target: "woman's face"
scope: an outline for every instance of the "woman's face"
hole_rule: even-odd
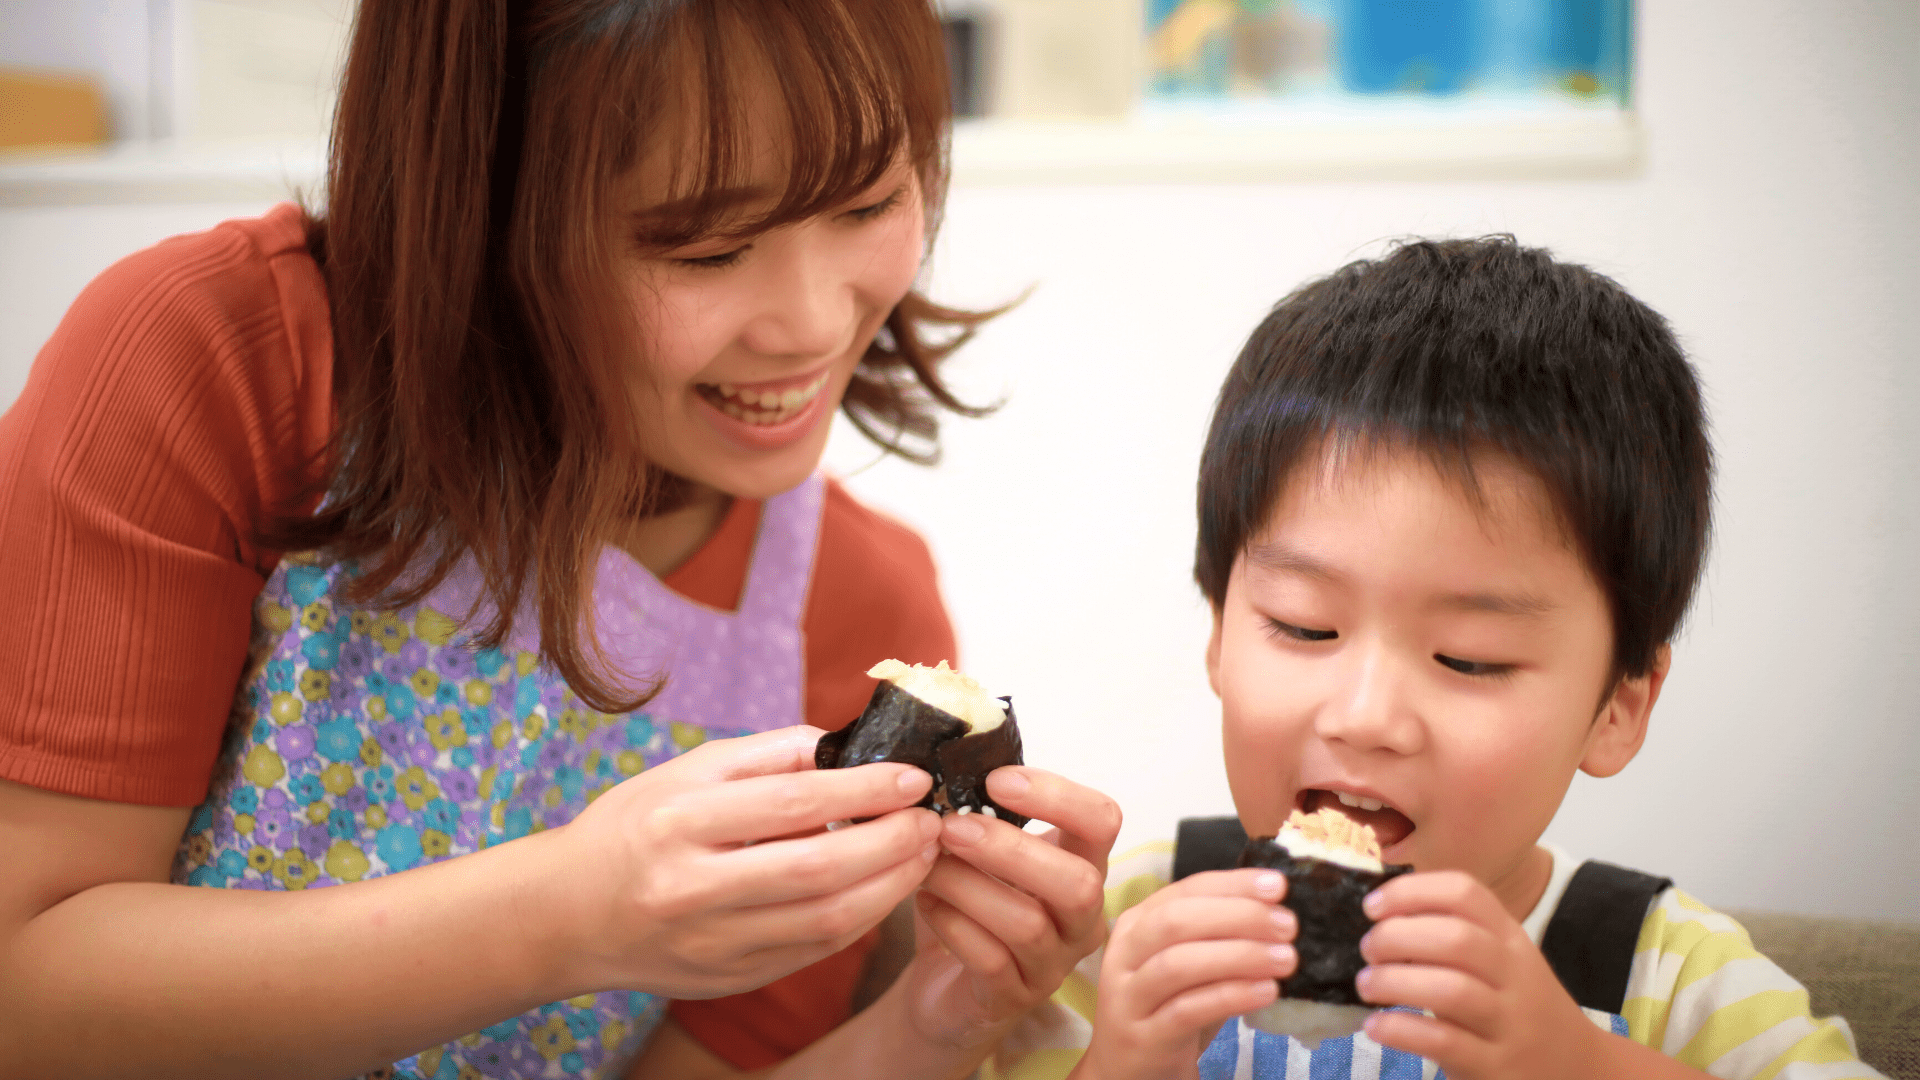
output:
[[[643,339],[633,386],[651,461],[669,472],[730,495],[762,499],[794,487],[816,468],[848,381],[887,316],[909,290],[924,255],[924,217],[919,178],[904,157],[871,186],[820,215],[743,237],[722,237],[665,249],[636,239],[672,215],[671,163],[663,153],[641,161],[622,190],[624,273]],[[738,192],[736,208],[744,220],[767,208],[785,187],[778,140],[756,138],[750,183]]]

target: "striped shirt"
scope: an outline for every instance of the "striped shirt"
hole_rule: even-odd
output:
[[[1583,1009],[1597,1026],[1656,1049],[1686,1065],[1725,1080],[1886,1080],[1859,1060],[1851,1033],[1843,1018],[1813,1019],[1806,989],[1756,950],[1743,927],[1673,887],[1657,895],[1642,924],[1621,1015]],[[1224,1025],[1199,1057],[1201,1080],[1439,1080],[1445,1076],[1432,1061],[1376,1044],[1364,1034],[1324,1041],[1311,1051],[1297,1040],[1256,1031],[1235,1018]],[[1067,1076],[1090,1041],[1102,949],[1083,960],[1050,1001],[1032,1012],[1011,1032],[981,1072],[982,1080],[1058,1080]],[[1105,911],[1109,923],[1171,880],[1173,844],[1161,842],[1139,848],[1111,864]],[[1555,861],[1548,888],[1522,926],[1537,945],[1579,861],[1545,844]]]

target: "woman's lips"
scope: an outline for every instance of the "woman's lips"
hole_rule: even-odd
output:
[[[707,419],[732,440],[753,449],[776,449],[792,443],[807,435],[827,412],[825,404],[831,396],[825,392],[833,374],[829,369],[778,380],[750,383],[695,384],[698,396],[707,407]]]

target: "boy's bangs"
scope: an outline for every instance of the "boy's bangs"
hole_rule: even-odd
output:
[[[716,236],[742,236],[838,209],[866,193],[896,162],[907,161],[920,176],[928,199],[937,196],[940,135],[948,111],[946,77],[936,22],[914,0],[843,0],[800,4],[791,0],[712,0],[681,5],[662,27],[670,63],[659,66],[655,50],[634,50],[656,57],[651,71],[635,71],[632,83],[647,99],[637,114],[647,142],[671,146],[665,207],[644,232],[650,241],[667,247]]]

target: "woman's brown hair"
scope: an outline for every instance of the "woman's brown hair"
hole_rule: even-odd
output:
[[[787,189],[750,227],[769,228],[837,208],[870,187],[903,155],[918,173],[932,235],[945,194],[948,81],[939,25],[926,0],[361,0],[336,113],[326,215],[313,221],[310,243],[324,268],[332,311],[337,430],[318,482],[325,503],[276,527],[274,545],[356,562],[349,598],[396,608],[420,601],[465,555],[474,558],[497,616],[474,632],[478,643],[499,644],[517,611],[537,611],[543,658],[594,708],[621,713],[648,697],[606,670],[584,620],[598,554],[631,520],[673,505],[676,481],[648,465],[623,372],[643,349],[614,271],[621,252],[612,190],[671,119],[682,119],[675,193],[691,238],[723,223],[726,190],[744,182],[750,146],[740,95],[742,57],[751,57],[787,108]],[[914,291],[898,305],[860,363],[842,405],[854,425],[889,451],[925,463],[938,456],[936,406],[978,416],[945,388],[936,366],[989,315],[943,308]]]

